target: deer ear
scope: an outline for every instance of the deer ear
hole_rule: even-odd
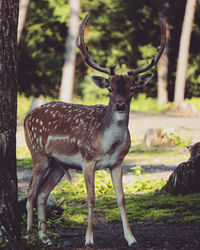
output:
[[[91,78],[92,80],[98,87],[103,89],[107,87],[108,85],[108,80],[102,77],[98,76],[92,76]]]
[[[151,74],[147,74],[141,75],[136,78],[134,84],[135,82],[136,87],[138,85],[140,87],[145,85],[153,78],[154,74],[152,72]]]

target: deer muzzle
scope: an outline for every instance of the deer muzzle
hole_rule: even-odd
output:
[[[122,102],[118,102],[117,104],[116,102],[116,110],[119,112],[124,112],[126,109],[127,104],[126,106],[126,104]]]

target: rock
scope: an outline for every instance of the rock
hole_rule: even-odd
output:
[[[164,145],[168,145],[168,146],[176,144],[177,141],[175,140],[181,140],[179,136],[179,133],[173,128],[165,128],[163,129],[159,128],[155,129],[151,128],[146,131],[144,138],[144,144],[148,147],[153,146]]]
[[[173,103],[169,106],[169,110],[173,112],[174,113],[176,113],[183,116],[190,116],[188,117],[194,116],[198,116],[196,117],[200,116],[200,111],[198,110],[197,109],[193,104],[186,102],[181,102],[179,103]]]
[[[150,128],[152,129],[148,129],[145,134],[144,140],[144,144],[148,147],[155,145],[160,145],[162,140],[162,129],[156,129]]]

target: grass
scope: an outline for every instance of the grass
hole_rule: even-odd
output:
[[[24,146],[18,146],[16,150],[17,162],[17,167],[23,167],[25,169],[31,169],[32,167],[32,161],[31,157],[30,152],[28,149],[28,147]]]
[[[141,175],[135,173],[136,182],[132,185],[124,185],[125,195],[127,196],[126,203],[128,216],[131,223],[141,223],[147,220],[153,220],[156,224],[173,223],[200,222],[200,194],[189,195],[180,197],[171,196],[167,195],[163,196],[154,194],[155,189],[159,189],[166,183],[162,181],[156,183],[151,181],[148,177],[148,174],[143,181]],[[87,224],[86,218],[88,213],[87,208],[87,196],[82,175],[79,175],[75,182],[71,183],[67,181],[61,182],[53,191],[54,196],[59,200],[64,197],[67,197],[67,201],[63,204],[64,211],[63,218],[71,227],[79,225],[82,226]],[[96,174],[96,200],[95,213],[102,219],[100,220],[106,222],[117,221],[121,221],[118,207],[116,202],[115,195],[109,173],[102,171],[98,171]],[[148,193],[141,195],[134,195],[139,191],[148,192]]]
[[[200,222],[200,194],[196,194],[176,197],[167,195],[163,196],[159,195],[155,195],[151,193],[136,196],[129,188],[128,192],[126,189],[126,205],[128,217],[131,224],[140,223],[148,220],[152,220],[156,224],[160,225],[168,223],[179,223],[181,224],[191,222]],[[86,195],[85,191],[80,192],[81,188],[78,186],[79,193],[75,194],[68,189],[67,194],[63,192],[63,188],[67,186],[67,183],[62,183],[54,192],[54,196],[58,198],[58,197],[67,195],[67,202],[63,205],[64,209],[63,220],[73,228],[81,227],[87,225],[87,220],[86,220],[88,211],[87,208]],[[116,201],[113,189],[108,188],[111,190],[103,195],[97,195],[96,200],[95,213],[100,220],[106,223],[111,222],[121,221],[119,210]],[[99,223],[99,220],[96,220],[96,223]],[[61,192],[60,187],[62,190]]]
[[[187,150],[183,147],[168,147],[156,146],[152,146],[148,148],[142,145],[135,145],[137,146],[132,146],[129,151],[129,152],[125,158],[124,163],[125,164],[136,162],[140,164],[141,161],[146,163],[149,164],[155,164],[156,162],[160,164],[164,163],[167,164],[177,162],[175,163],[186,161],[189,157],[189,151]]]
[[[200,194],[196,194],[178,197],[166,195],[163,196],[150,193],[137,196],[130,194],[126,197],[126,208],[129,222],[131,226],[152,221],[155,225],[180,225],[196,223],[200,223]],[[54,244],[50,247],[42,244],[38,237],[37,225],[34,225],[34,238],[31,234],[27,240],[27,233],[25,228],[26,224],[26,220],[25,215],[22,224],[23,229],[22,233],[24,245],[29,249],[65,249],[57,239],[60,236],[59,233],[55,233],[55,229],[61,228],[80,229],[86,228],[87,224],[88,206],[87,208],[86,196],[72,196],[68,193],[66,202],[64,205],[64,212],[61,219],[55,212],[47,222],[48,232],[54,239]],[[113,194],[107,194],[103,196],[97,196],[94,212],[94,223],[96,226],[109,223],[121,223],[120,213],[115,198]],[[1,240],[0,245],[1,247]]]
[[[151,114],[158,114],[164,111],[168,108],[169,104],[163,105],[157,103],[157,99],[156,98],[146,97],[146,95],[144,94],[139,94],[137,97],[132,99],[131,106],[130,110],[134,112],[143,112]]]
[[[194,97],[190,99],[186,99],[186,101],[192,104],[199,110],[200,110],[200,98],[198,97]]]

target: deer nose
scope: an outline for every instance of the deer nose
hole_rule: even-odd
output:
[[[126,104],[124,103],[116,103],[116,110],[119,111],[123,111],[121,112],[125,111],[126,107]]]

